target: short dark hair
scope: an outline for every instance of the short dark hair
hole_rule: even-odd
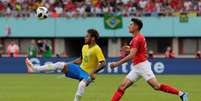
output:
[[[87,31],[90,35],[91,37],[95,37],[95,41],[96,40],[99,38],[99,34],[97,30],[93,29],[88,29]]]
[[[139,29],[140,30],[141,30],[143,26],[143,22],[139,19],[137,18],[132,18],[131,20],[133,23],[138,25]]]

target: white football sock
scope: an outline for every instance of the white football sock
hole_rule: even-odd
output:
[[[74,101],[80,101],[81,100],[81,96],[77,95],[75,95]]]
[[[33,68],[37,71],[50,71],[58,69],[58,70],[62,70],[66,64],[67,63],[61,62],[55,62],[57,63],[44,64],[46,65],[38,66],[33,66]]]
[[[84,93],[84,92],[86,85],[86,81],[82,80],[82,82],[81,80],[78,86],[77,91],[75,96],[74,101],[80,101],[81,97]]]

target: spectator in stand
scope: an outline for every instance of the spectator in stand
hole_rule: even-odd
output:
[[[60,16],[56,11],[57,10],[53,10],[50,15],[52,16],[50,17],[57,18]]]
[[[3,46],[0,42],[0,57],[2,57],[3,51]]]
[[[165,52],[165,57],[168,58],[175,58],[175,56],[176,58],[175,53],[171,47],[167,47],[166,51]]]
[[[38,40],[37,43],[38,50],[39,54],[42,54],[43,50],[43,41],[42,40]]]
[[[130,46],[126,43],[125,42],[121,48],[120,53],[120,58],[123,58],[127,56],[130,52]]]
[[[38,50],[37,45],[35,40],[31,40],[31,45],[29,46],[27,52],[28,50],[28,57],[37,57],[37,54]]]
[[[155,0],[148,0],[148,2],[146,3],[144,11],[145,11],[145,16],[149,16],[153,13],[156,12],[156,5]]]
[[[139,2],[139,6],[140,8],[144,9],[147,4],[147,0],[140,0]]]
[[[14,42],[16,41],[10,41],[12,42],[8,45],[7,49],[8,57],[17,57],[19,52],[19,46]]]
[[[37,43],[39,51],[40,51],[41,54],[42,52],[42,56],[48,58],[52,56],[52,49],[50,45],[48,44],[47,40],[38,40],[38,43]]]
[[[154,59],[154,51],[152,50],[151,49],[148,53],[148,58],[150,59]]]
[[[201,51],[199,49],[196,54],[196,58],[201,59]]]
[[[170,3],[170,7],[175,10],[176,10],[179,4],[179,0],[171,0]]]
[[[201,12],[201,1],[199,0],[1,0],[0,3],[0,15],[10,17],[10,16],[19,17],[27,17],[34,16],[34,12],[38,6],[44,6],[48,8],[50,12],[50,14],[55,13],[59,15],[59,17],[83,17],[98,16],[102,17],[104,13],[116,14],[126,16],[130,16],[137,15],[135,16],[152,15],[156,14],[160,15],[164,15],[168,16],[170,15],[174,15],[173,13],[187,12],[196,11],[196,13],[200,14]]]
[[[43,57],[47,57],[48,58],[52,56],[52,49],[50,45],[48,44],[47,40],[43,40],[44,44],[43,49]]]
[[[197,4],[197,8],[198,16],[201,16],[201,0],[199,0]]]
[[[184,3],[184,11],[187,12],[191,11],[193,6],[192,3],[192,1],[190,0],[185,0]]]
[[[75,17],[77,14],[77,8],[80,8],[78,7],[77,7],[76,3],[75,3],[70,0],[69,0],[65,3],[64,4],[64,11],[66,12],[66,16],[69,17]],[[81,5],[80,4],[80,6],[81,6]]]
[[[0,16],[2,16],[3,11],[4,13],[5,7],[2,1],[0,1]]]

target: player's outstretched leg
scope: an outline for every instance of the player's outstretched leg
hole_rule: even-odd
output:
[[[34,66],[31,61],[27,58],[26,58],[25,62],[27,66],[28,70],[28,72],[35,72],[46,71],[57,70],[55,69],[63,70],[63,69],[66,65],[66,63],[62,62],[58,62],[44,65],[40,66]]]
[[[111,99],[111,101],[120,101],[120,100],[124,93],[126,89],[132,85],[134,83],[132,81],[126,78],[125,78],[123,82],[122,82],[120,86],[115,93]]]
[[[178,89],[166,84],[161,83],[161,84],[158,82],[156,78],[153,78],[147,81],[150,86],[156,90],[157,90],[168,93],[173,94],[180,96],[181,100],[184,101],[188,101],[188,94],[187,93],[180,90],[178,90]]]

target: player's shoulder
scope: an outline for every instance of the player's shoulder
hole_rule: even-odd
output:
[[[100,51],[101,50],[100,46],[96,44],[94,47],[94,51]]]
[[[83,47],[88,47],[88,44],[84,44]]]
[[[84,49],[88,48],[88,45],[86,44],[84,45],[83,45],[82,49]]]
[[[139,41],[144,41],[145,39],[144,35],[142,34],[138,34],[135,38],[134,40]]]
[[[101,49],[99,45],[96,44],[95,47],[97,49]]]
[[[136,38],[141,39],[145,38],[143,34],[138,34],[136,37]]]
[[[134,41],[144,38],[144,35],[140,34],[137,35],[132,38],[132,40],[136,40]]]

